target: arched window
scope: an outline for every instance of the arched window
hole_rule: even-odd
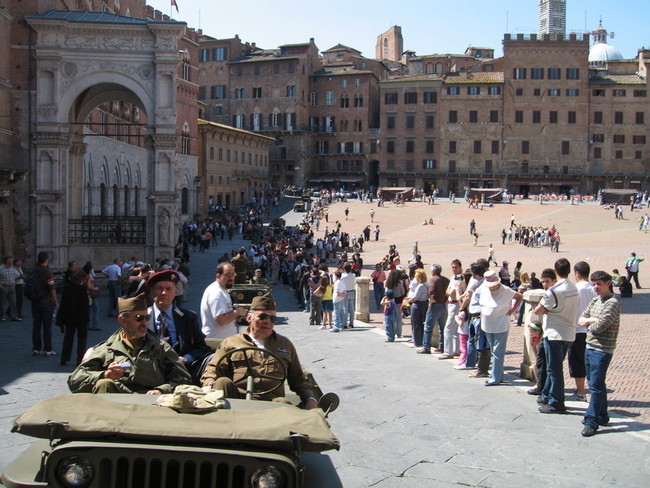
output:
[[[124,196],[123,194],[124,200],[124,210],[123,215],[125,216],[129,216],[130,212],[131,203],[130,200],[130,192],[129,188],[125,184],[124,189]]]
[[[103,183],[101,184],[100,185],[100,214],[103,218],[104,217],[108,215],[107,189],[104,183]]]
[[[181,191],[181,212],[184,216],[185,215],[189,213],[189,192],[187,188],[183,188]]]
[[[117,185],[115,185],[117,184],[113,185],[113,215],[115,216],[119,216],[120,199],[119,189]]]
[[[190,154],[190,138],[189,125],[185,124],[182,131],[181,138],[181,153],[186,155]]]
[[[435,68],[435,73],[440,75],[443,74],[443,65],[441,62],[437,62]]]
[[[383,43],[383,57],[384,59],[388,59],[388,38],[384,38]]]
[[[134,187],[134,215],[139,217],[140,213],[140,197],[139,195],[140,191],[138,186]]]
[[[434,73],[434,67],[432,63],[427,63],[426,65],[425,72],[426,74],[430,74]]]

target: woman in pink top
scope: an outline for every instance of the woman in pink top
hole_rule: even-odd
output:
[[[386,279],[386,273],[383,271],[380,263],[375,265],[375,269],[370,276],[374,285],[374,296],[376,303],[377,309],[381,308],[381,301],[385,293],[385,288],[384,283]]]

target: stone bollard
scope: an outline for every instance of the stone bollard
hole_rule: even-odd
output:
[[[368,323],[370,322],[369,303],[370,283],[371,281],[369,277],[357,277],[355,281],[356,284],[355,289],[356,290],[355,297],[355,314],[354,319],[363,322]]]
[[[534,368],[538,349],[541,345],[542,329],[542,317],[535,314],[534,310],[541,300],[545,292],[543,289],[529,290],[523,293],[525,306],[523,323],[525,327],[524,332],[524,343],[523,360],[520,366],[520,376],[533,382],[536,382],[536,376]]]

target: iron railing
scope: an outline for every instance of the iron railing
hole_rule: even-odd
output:
[[[74,244],[102,244],[123,245],[146,244],[146,217],[115,217],[87,216],[80,219],[70,219],[68,227],[69,235],[69,243]]]

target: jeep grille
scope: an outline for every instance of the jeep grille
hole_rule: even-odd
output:
[[[282,471],[285,477],[287,488],[296,487],[296,476],[294,467],[286,458],[272,454],[267,457],[262,453],[207,448],[169,447],[170,450],[129,447],[122,445],[111,447],[92,447],[60,448],[55,450],[48,460],[49,480],[55,479],[54,470],[60,459],[70,456],[82,456],[88,458],[95,467],[95,476],[91,486],[95,488],[250,488],[251,475],[259,467],[273,465]]]

